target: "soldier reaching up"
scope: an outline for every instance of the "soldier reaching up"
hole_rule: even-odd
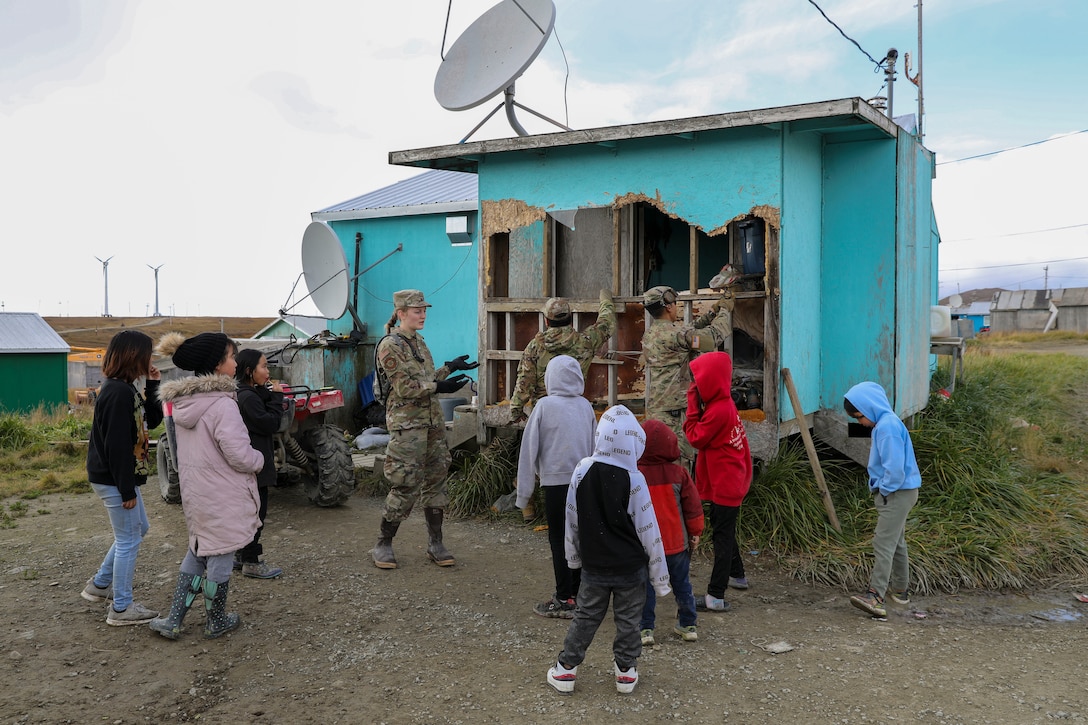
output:
[[[528,418],[523,408],[546,394],[544,380],[545,373],[549,361],[559,355],[569,355],[579,362],[584,378],[587,374],[594,354],[612,335],[616,328],[615,308],[610,290],[602,289],[600,293],[600,304],[597,322],[582,331],[575,330],[572,324],[573,318],[568,301],[562,298],[549,298],[542,308],[547,329],[537,334],[525,348],[518,369],[514,390],[510,398],[510,423],[522,423]]]
[[[643,298],[644,308],[654,319],[645,332],[642,343],[646,377],[646,418],[661,420],[678,436],[683,464],[690,470],[694,459],[694,450],[683,433],[683,426],[687,402],[687,392],[693,378],[688,364],[701,353],[716,350],[732,336],[733,293],[727,290],[721,299],[715,302],[712,309],[690,324],[683,323],[677,301],[677,294],[672,287],[661,285],[646,291]]]

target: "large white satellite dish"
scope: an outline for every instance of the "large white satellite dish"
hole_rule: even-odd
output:
[[[303,275],[310,297],[322,316],[327,319],[336,320],[343,316],[347,308],[349,291],[349,279],[347,261],[339,239],[330,226],[323,222],[315,221],[309,224],[304,233],[301,247]]]
[[[505,106],[508,121],[519,135],[529,135],[515,117],[514,106],[521,108],[566,130],[571,129],[514,101],[514,83],[540,54],[553,31],[556,13],[553,0],[502,0],[474,21],[455,42],[443,59],[435,77],[434,92],[437,101],[446,109],[456,111],[467,110],[483,103],[502,92],[505,96],[504,101],[487,115],[462,141],[466,140],[498,110]]]

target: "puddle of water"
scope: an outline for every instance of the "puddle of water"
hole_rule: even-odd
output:
[[[1050,622],[1071,622],[1079,620],[1082,616],[1082,612],[1061,608],[1057,608],[1049,610],[1032,612],[1029,614],[1034,618]]]

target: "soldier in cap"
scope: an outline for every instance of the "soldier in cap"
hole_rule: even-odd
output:
[[[610,290],[602,289],[599,296],[600,304],[597,322],[580,332],[573,328],[573,319],[568,301],[562,298],[549,298],[541,309],[545,318],[546,330],[537,334],[526,347],[522,355],[513,392],[510,398],[510,414],[512,423],[524,422],[527,418],[524,408],[546,394],[544,376],[549,361],[559,355],[569,355],[579,362],[583,377],[587,375],[594,353],[609,339],[616,329],[615,308]]]
[[[389,381],[386,418],[386,425],[391,437],[387,447],[384,474],[391,484],[383,509],[379,536],[372,558],[378,568],[391,569],[398,567],[391,543],[400,525],[408,516],[417,501],[422,504],[429,537],[427,556],[439,566],[453,566],[456,560],[441,541],[444,510],[447,504],[446,479],[451,458],[445,439],[445,421],[436,395],[455,392],[469,382],[468,376],[461,374],[449,377],[454,372],[475,369],[479,363],[467,361],[469,355],[462,355],[446,363],[436,371],[430,351],[419,332],[425,325],[428,304],[420,290],[408,289],[393,293],[395,312],[385,327],[387,335],[378,343],[376,358],[383,374]]]
[[[643,299],[644,308],[654,319],[646,330],[642,342],[646,377],[646,419],[659,419],[677,434],[684,463],[690,470],[695,456],[694,451],[683,432],[683,425],[687,402],[687,390],[693,378],[688,363],[701,353],[716,350],[728,340],[732,333],[733,294],[728,289],[709,311],[690,324],[682,322],[675,289],[662,284],[645,291]]]

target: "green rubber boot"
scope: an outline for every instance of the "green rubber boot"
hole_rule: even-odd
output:
[[[235,613],[227,613],[225,609],[229,586],[229,581],[220,583],[205,579],[203,588],[206,613],[206,621],[204,634],[205,638],[217,638],[239,627],[241,618]]]
[[[183,619],[195,600],[201,593],[204,579],[202,576],[179,573],[169,613],[166,617],[153,619],[149,624],[150,628],[165,637],[174,640],[178,639],[182,630]]]

